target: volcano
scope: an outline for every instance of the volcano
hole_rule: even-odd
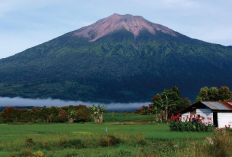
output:
[[[140,16],[114,14],[90,25],[68,33],[37,46],[28,49],[13,56],[0,60],[0,96],[14,97],[17,96],[29,98],[52,98],[68,100],[73,100],[107,102],[135,102],[150,101],[153,96],[164,89],[174,86],[178,86],[181,91],[183,96],[187,96],[193,100],[199,92],[200,88],[206,86],[213,86],[217,87],[224,86],[232,87],[232,47],[209,43],[188,37],[162,25],[153,23]]]

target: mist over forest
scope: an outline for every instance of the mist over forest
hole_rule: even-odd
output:
[[[98,105],[96,104],[107,105],[107,110],[124,111],[132,111],[142,107],[141,106],[150,104],[152,102],[147,102],[129,103],[113,103],[105,104],[97,102],[92,102],[74,101],[66,101],[58,99],[28,99],[17,97],[13,98],[5,97],[0,97],[0,107],[7,106],[26,106],[45,107],[43,106],[49,107],[54,106],[59,107],[71,105],[77,105],[81,104],[85,105],[89,107],[93,105],[93,104]]]

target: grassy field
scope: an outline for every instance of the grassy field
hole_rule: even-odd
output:
[[[155,115],[142,115],[134,113],[116,113],[110,112],[112,113],[108,113],[104,114],[104,120],[106,123],[117,122],[129,122],[133,121],[133,122],[146,120],[147,121],[154,121],[155,119]],[[92,119],[91,119],[92,121],[94,120]]]
[[[0,127],[0,156],[21,156],[19,155],[25,156],[27,151],[29,156],[30,153],[41,151],[48,156],[68,156],[73,154],[73,156],[83,154],[83,156],[93,156],[94,152],[98,152],[95,156],[100,155],[98,151],[101,150],[107,150],[110,152],[101,151],[103,156],[111,152],[123,150],[123,151],[127,150],[127,146],[133,146],[132,149],[143,148],[139,143],[139,141],[142,143],[146,141],[153,142],[162,143],[165,141],[173,143],[175,141],[190,141],[198,139],[203,141],[206,136],[212,136],[212,133],[204,133],[182,132],[170,132],[168,125],[154,125],[150,124],[136,125],[116,125],[106,124],[98,125],[90,123],[86,123],[84,124],[74,124],[70,125],[66,124],[34,125],[13,125],[1,124]],[[101,146],[102,142],[107,141],[108,135],[112,135],[117,138],[123,141],[116,145],[111,147]],[[86,142],[84,147],[80,146],[82,142]],[[75,147],[80,147],[77,151]],[[105,132],[107,127],[107,133]],[[91,148],[91,151],[87,150]],[[77,155],[76,152],[80,152]]]
[[[140,124],[139,122],[150,121],[153,117],[129,114],[124,114],[115,114],[114,120],[110,119],[112,118],[110,114],[106,115],[104,124],[94,124],[91,122],[79,124],[35,124],[31,125],[27,124],[22,125],[8,124],[0,124],[0,157],[15,156],[23,156],[67,157],[79,156],[82,157],[94,156],[98,157],[100,156],[111,157],[117,156],[125,157],[123,156],[141,157],[146,156],[150,157],[155,156],[208,156],[203,151],[210,150],[215,150],[214,147],[221,147],[217,145],[208,145],[204,140],[206,136],[210,137],[217,136],[212,133],[184,132],[171,132],[167,124],[160,124],[151,122],[144,124]],[[218,136],[226,140],[231,139],[231,134],[223,134]],[[226,141],[226,146],[231,146],[231,141]],[[131,122],[138,122],[136,125],[127,125],[130,124],[135,124]],[[212,152],[207,154],[212,157],[213,152]],[[224,154],[215,154],[220,156]],[[225,152],[224,150],[219,152]]]

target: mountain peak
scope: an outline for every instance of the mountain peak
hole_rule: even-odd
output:
[[[164,26],[150,22],[142,17],[143,16],[135,16],[128,14],[124,15],[120,15],[116,13],[114,13],[114,14],[106,18],[100,20],[90,25],[77,30],[74,33],[74,35],[87,38],[89,39],[89,42],[93,42],[102,37],[108,34],[118,30],[125,29],[130,32],[134,34],[135,37],[139,35],[140,31],[145,29],[146,30],[155,35],[157,30],[167,34],[174,36],[176,36],[176,33],[170,29]]]

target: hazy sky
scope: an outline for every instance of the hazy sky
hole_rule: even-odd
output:
[[[152,22],[161,24],[190,37],[213,43],[217,43],[227,46],[232,44],[232,0],[159,0],[0,0],[0,58],[4,58],[20,52],[28,48],[32,47],[79,28],[93,23],[100,19],[107,17],[113,14],[113,13],[139,15]]]

